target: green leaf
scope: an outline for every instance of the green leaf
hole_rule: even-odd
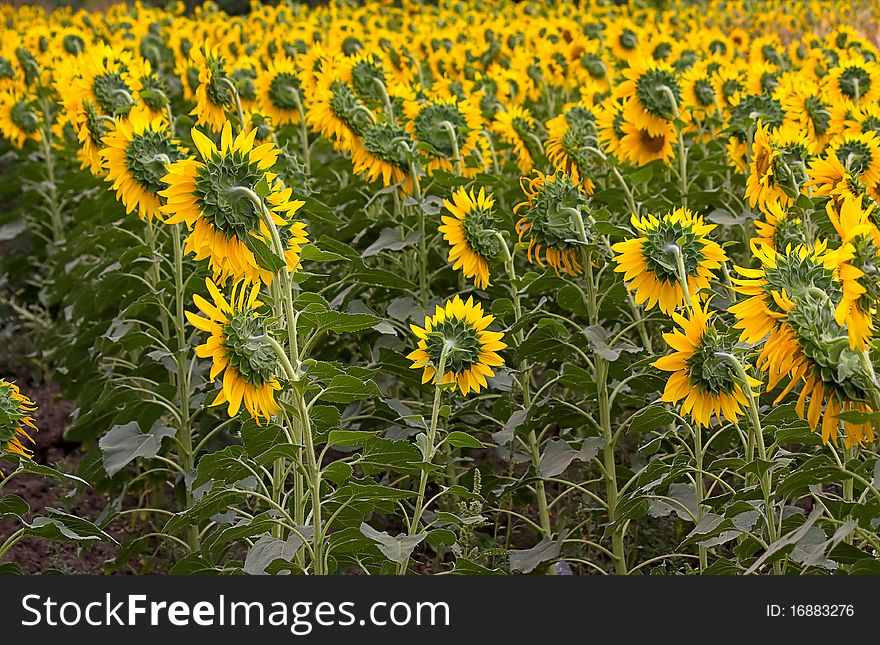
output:
[[[538,473],[543,478],[554,477],[564,472],[571,462],[576,459],[585,462],[592,460],[604,444],[604,440],[600,437],[590,437],[584,440],[580,450],[575,450],[566,442],[560,439],[553,439],[548,442],[544,453],[541,457],[538,467]]]
[[[300,316],[314,325],[317,333],[327,331],[338,333],[351,333],[369,329],[383,321],[379,317],[363,313],[348,313],[329,310],[318,312],[312,312],[305,310]]]
[[[252,475],[251,471],[243,462],[244,449],[239,446],[229,446],[220,451],[202,456],[199,460],[197,466],[197,474],[191,485],[191,489],[196,489],[212,480],[227,483],[234,483]]]
[[[116,425],[100,439],[99,443],[103,456],[103,464],[106,471],[111,477],[118,473],[127,465],[135,459],[139,457],[151,458],[157,455],[161,447],[162,440],[167,437],[174,436],[175,430],[162,424],[160,421],[156,421],[148,432],[141,432],[139,424],[134,421],[121,425]]]
[[[374,529],[368,523],[361,523],[359,529],[362,535],[374,541],[379,550],[386,558],[395,563],[400,564],[404,562],[409,558],[416,546],[424,540],[427,535],[426,531],[411,536],[403,534],[392,536],[384,531],[380,532]]]
[[[346,374],[333,376],[328,386],[320,397],[323,401],[333,403],[349,403],[355,400],[374,398],[382,395],[375,383],[371,380],[362,380]]]
[[[19,519],[30,511],[30,507],[24,499],[16,495],[5,495],[0,498],[0,519],[13,518]]]
[[[381,230],[377,239],[360,254],[362,258],[371,257],[377,255],[382,251],[399,251],[408,247],[412,246],[418,242],[419,236],[418,230],[411,231],[406,237],[403,237],[398,229],[387,227]]]
[[[454,431],[449,433],[445,440],[447,443],[454,447],[461,448],[483,448],[484,444],[470,434],[459,431]]]
[[[509,555],[509,564],[511,572],[515,572],[530,573],[541,564],[558,558],[561,552],[561,548],[559,542],[544,537],[536,546],[529,549],[521,550],[512,550]]]
[[[372,268],[368,268],[361,262],[352,262],[352,271],[348,276],[348,280],[354,282],[372,286],[385,287],[407,292],[412,291],[413,287],[412,283],[395,273],[384,269]]]
[[[262,176],[255,186],[254,191],[259,197],[261,200],[266,198],[271,191],[271,187],[269,184],[267,175],[263,174]]]
[[[312,539],[314,527],[298,527],[298,534],[292,531],[286,540],[281,540],[275,537],[265,535],[255,542],[248,552],[244,563],[243,570],[250,575],[261,575],[266,573],[266,569],[273,563],[279,560],[286,562],[292,561],[296,554],[303,545],[302,537]]]
[[[326,262],[348,262],[349,259],[337,253],[321,249],[314,243],[310,243],[303,247],[300,257],[303,261]]]
[[[98,541],[106,541],[115,542],[115,540],[92,522],[57,509],[47,508],[47,516],[35,517],[30,524],[25,523],[25,535],[57,541],[75,541],[79,542]]]
[[[331,430],[327,439],[327,444],[333,446],[361,446],[364,442],[376,437],[375,432],[369,431],[332,430]]]
[[[285,261],[277,255],[273,249],[263,240],[251,234],[243,236],[243,241],[248,249],[253,253],[258,265],[262,268],[274,273],[276,273],[286,266]]]
[[[660,427],[670,424],[676,418],[661,404],[652,404],[640,410],[633,415],[628,428],[628,432],[633,433],[641,433],[653,431]]]

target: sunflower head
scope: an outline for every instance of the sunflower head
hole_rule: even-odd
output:
[[[628,289],[635,292],[635,301],[640,304],[646,302],[648,310],[658,304],[664,313],[671,313],[686,301],[682,286],[685,278],[692,298],[701,290],[708,288],[711,280],[715,278],[715,271],[728,259],[722,248],[707,236],[716,226],[705,224],[702,218],[685,208],[679,208],[660,217],[649,215],[639,218],[633,215],[632,224],[642,236],[612,245],[612,250],[617,253],[615,260],[618,265],[614,271],[624,273],[624,280],[628,282]]]
[[[0,133],[17,148],[21,149],[27,140],[39,140],[41,136],[40,130],[41,120],[35,104],[24,95],[14,91],[0,92]]]
[[[386,187],[406,180],[408,188],[410,182],[409,173],[410,165],[414,158],[412,142],[403,127],[391,122],[371,123],[362,128],[362,139],[357,139],[352,150],[352,159],[355,173],[366,175],[371,182],[380,177]]]
[[[187,250],[195,253],[197,259],[209,258],[217,280],[224,281],[229,277],[244,281],[270,283],[277,268],[266,264],[269,257],[279,260],[271,250],[272,236],[264,217],[271,217],[281,236],[285,252],[284,264],[291,270],[297,267],[302,246],[307,240],[304,223],[284,219],[304,204],[292,199],[292,190],[284,185],[270,169],[279,157],[279,151],[271,142],[255,146],[256,129],[240,133],[233,139],[229,121],[224,124],[219,147],[197,128],[192,130],[193,140],[201,156],[201,162],[191,157],[168,165],[168,174],[161,180],[170,186],[160,193],[168,198],[162,210],[169,224],[186,223],[191,232],[187,240]]]
[[[259,74],[256,81],[256,89],[261,109],[279,125],[285,125],[299,120],[299,110],[302,106],[302,85],[295,64],[291,59],[284,57],[270,62],[268,68]]]
[[[673,318],[680,328],[663,335],[668,345],[676,351],[655,361],[653,365],[661,370],[673,372],[666,384],[662,400],[672,403],[682,402],[682,413],[689,415],[698,426],[708,426],[714,419],[735,422],[743,413],[748,404],[746,395],[736,377],[728,358],[731,348],[714,326],[707,304],[702,305],[696,301],[688,318],[675,312]],[[761,382],[750,377],[748,387],[760,387]]]
[[[528,259],[543,268],[545,260],[557,273],[562,272],[572,275],[579,275],[584,270],[577,258],[582,243],[589,244],[595,240],[595,233],[589,216],[589,200],[581,185],[573,181],[571,177],[560,171],[548,176],[536,170],[534,177],[521,179],[521,185],[527,199],[516,206],[514,212],[520,216],[516,228],[521,242],[528,242]],[[586,233],[587,239],[581,240],[581,228]]]
[[[806,380],[796,406],[797,414],[807,419],[812,429],[817,429],[821,418],[822,441],[837,444],[840,420],[835,417],[838,413],[852,410],[866,412],[871,410],[868,403],[873,381],[858,353],[852,349],[846,333],[836,322],[834,309],[829,299],[817,294],[810,293],[802,296],[788,313],[786,324],[794,331],[805,370],[803,375]],[[843,422],[847,446],[860,445],[866,440],[874,441],[874,430],[870,423],[853,423]],[[808,395],[811,403],[805,406]]]
[[[16,384],[0,379],[0,451],[17,454],[28,459],[32,458],[34,452],[25,445],[35,443],[29,433],[37,430],[34,420],[33,415],[37,408],[35,403],[26,396],[22,394]]]
[[[190,64],[192,68],[198,71],[198,85],[195,90],[196,105],[191,113],[196,116],[197,124],[207,126],[213,131],[220,131],[226,119],[226,109],[233,105],[235,99],[231,87],[233,83],[227,73],[224,59],[217,48],[212,46],[208,41],[201,46],[192,48],[190,54]]]
[[[462,187],[453,193],[452,200],[443,200],[444,205],[452,216],[443,216],[439,230],[451,247],[448,260],[453,263],[453,269],[462,271],[465,277],[474,279],[475,285],[479,288],[485,288],[490,284],[488,262],[496,256],[500,249],[494,210],[494,198],[482,189],[475,195],[473,189],[469,191]]]
[[[151,118],[147,109],[139,107],[132,110],[126,119],[117,118],[114,130],[103,138],[105,147],[101,152],[107,172],[106,181],[112,182],[118,198],[126,207],[126,212],[130,212],[136,208],[141,219],[149,219],[159,216],[159,192],[166,187],[162,179],[167,173],[166,167],[182,158],[180,150],[169,134],[167,124],[162,116]]]
[[[620,97],[630,99],[627,103],[624,115],[629,122],[653,135],[659,134],[668,127],[669,122],[680,115],[679,110],[682,99],[682,92],[676,71],[672,66],[654,60],[649,57],[636,59],[624,73],[626,80],[618,87],[617,92]]]
[[[575,104],[566,107],[562,113],[547,122],[548,137],[545,145],[548,159],[556,168],[570,175],[575,182],[583,182],[585,192],[591,193],[594,187],[591,180],[586,177],[588,158],[584,148],[588,146],[595,146],[597,141],[596,118],[590,108],[581,104]]]
[[[248,288],[242,283],[235,284],[228,300],[213,281],[207,279],[206,284],[211,301],[197,294],[193,299],[203,316],[187,312],[187,318],[194,327],[209,334],[207,341],[195,349],[198,357],[213,359],[210,376],[212,380],[223,374],[223,386],[211,405],[227,404],[229,417],[235,416],[243,403],[246,410],[259,422],[264,419],[268,422],[280,409],[274,398],[274,393],[282,388],[275,375],[278,361],[273,345],[265,338],[269,332],[263,319],[259,314],[259,284]]]
[[[754,243],[766,245],[775,250],[782,251],[789,247],[796,247],[806,242],[804,226],[802,220],[780,204],[779,201],[771,200],[765,204],[763,209],[764,217],[754,221],[756,237],[752,239]]]
[[[412,324],[411,329],[418,339],[417,348],[407,356],[413,361],[411,368],[423,370],[422,382],[437,384],[437,373],[444,362],[442,384],[451,383],[465,396],[472,391],[476,393],[487,386],[486,377],[494,376],[493,367],[503,366],[503,359],[496,353],[508,347],[502,340],[504,334],[486,329],[495,319],[490,315],[485,315],[481,304],[474,302],[472,296],[465,302],[458,295],[441,306],[437,305],[434,316],[426,316],[423,328]]]

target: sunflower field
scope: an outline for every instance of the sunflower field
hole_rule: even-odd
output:
[[[0,6],[0,573],[82,572],[81,563],[98,552],[100,572],[198,574],[880,574],[880,464],[878,460],[880,256],[880,63],[876,2],[823,0],[506,2],[491,0],[336,2],[318,6],[253,3],[244,15],[230,16],[216,6],[117,4],[103,11]],[[29,543],[51,554],[32,567],[18,558]],[[33,501],[34,482],[57,493],[50,505]]]

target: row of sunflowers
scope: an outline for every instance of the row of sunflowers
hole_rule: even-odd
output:
[[[108,509],[90,520],[50,512],[50,529],[10,500],[3,515],[24,526],[0,546],[0,559],[27,537],[71,538],[120,543],[108,570],[170,560],[172,573],[497,572],[615,573],[878,572],[880,501],[875,427],[880,417],[875,315],[880,299],[880,62],[867,25],[877,24],[872,3],[670,2],[666,8],[601,2],[509,3],[488,1],[252,5],[248,15],[231,17],[209,3],[188,14],[182,6],[115,5],[103,13],[4,6],[0,41],[0,134],[5,138],[8,212],[0,221],[6,279],[0,281],[0,309],[14,333],[36,339],[29,359],[77,405],[65,435],[86,452],[75,473],[32,463],[36,406],[10,378],[0,382],[0,440],[16,473],[40,473],[104,491]]]

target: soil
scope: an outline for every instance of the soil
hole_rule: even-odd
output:
[[[84,574],[100,574],[104,572],[104,562],[113,557],[116,547],[109,542],[83,546],[74,543],[54,542],[37,538],[20,540],[6,555],[0,564],[13,562],[18,564],[24,574],[40,574],[49,571]],[[57,386],[50,384],[36,385],[24,377],[12,379],[40,406],[36,417],[39,432],[34,438],[36,442],[34,460],[38,463],[50,465],[64,472],[73,472],[82,456],[78,445],[64,440],[63,431],[74,406],[61,398]],[[21,474],[15,476],[3,490],[3,494],[15,494],[26,500],[32,511],[25,519],[30,521],[48,507],[59,508],[94,522],[107,503],[98,491],[87,489],[74,497],[66,498],[72,487],[69,482],[28,474]],[[2,521],[0,525],[0,544],[20,527],[16,521]],[[114,534],[112,527],[107,532]]]

